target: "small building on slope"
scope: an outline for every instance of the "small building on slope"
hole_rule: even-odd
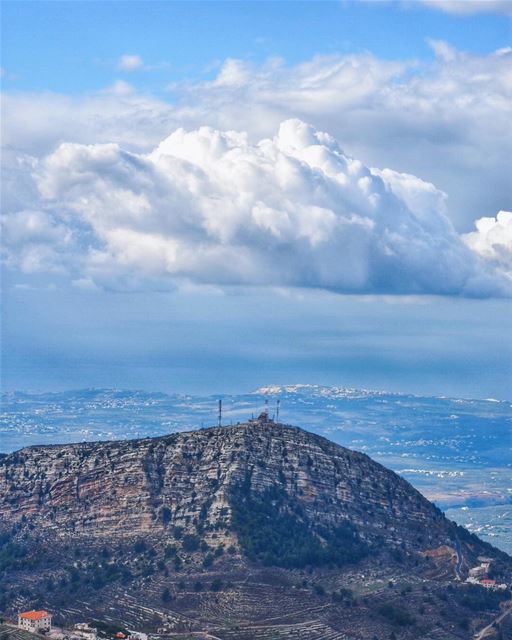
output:
[[[18,614],[18,627],[27,631],[33,632],[44,631],[51,631],[51,621],[52,617],[51,614],[44,610],[37,611],[33,610],[31,611],[23,612]]]

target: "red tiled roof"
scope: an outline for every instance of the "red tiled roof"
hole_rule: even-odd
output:
[[[18,615],[22,618],[32,620],[40,620],[49,616],[50,615],[47,611],[41,610],[39,611],[30,611],[21,613]]]

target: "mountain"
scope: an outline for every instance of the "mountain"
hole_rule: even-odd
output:
[[[352,451],[306,431],[274,422],[264,413],[257,419],[242,424],[137,440],[29,447],[0,458],[0,505],[2,608],[11,616],[17,608],[44,606],[62,620],[97,619],[133,628],[174,631],[210,631],[220,639],[304,638],[308,640],[355,638],[453,638],[469,638],[478,624],[491,621],[507,594],[459,583],[481,556],[492,558],[492,571],[499,580],[510,580],[511,558],[450,521],[405,480],[362,453]]]
[[[510,493],[510,455],[503,443],[511,441],[512,405],[504,401],[415,396],[407,394],[313,385],[273,385],[252,392],[222,396],[224,421],[228,424],[259,414],[267,402],[271,412],[275,412],[278,399],[287,422],[324,436],[340,445],[363,452],[398,473],[457,522],[512,555],[512,497]],[[211,423],[217,413],[219,396],[184,395],[109,389],[85,389],[72,391],[36,393],[3,393],[0,399],[0,452],[7,453],[36,444],[63,444],[75,442],[142,438],[193,430]]]

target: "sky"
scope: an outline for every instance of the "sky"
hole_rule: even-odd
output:
[[[495,0],[341,1],[333,2],[3,2],[2,11],[2,388],[41,390],[88,387],[138,388],[197,393],[243,392],[264,384],[314,383],[439,395],[512,399],[512,311],[512,191],[509,184],[512,149],[512,2]]]

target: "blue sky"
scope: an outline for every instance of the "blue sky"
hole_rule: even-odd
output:
[[[344,53],[367,51],[386,59],[428,59],[433,57],[427,38],[445,40],[458,49],[478,53],[487,53],[510,45],[510,21],[499,13],[479,13],[463,16],[433,10],[419,1],[407,4],[381,2],[38,2],[3,2],[2,65],[10,73],[4,85],[9,89],[74,93],[101,89],[121,74],[115,68],[122,53],[138,54],[153,71],[137,71],[137,86],[160,93],[172,81],[210,77],[219,63],[230,56],[260,62],[269,57],[280,56],[290,65],[320,54]]]
[[[461,396],[512,398],[512,349],[507,331],[512,319],[512,201],[509,181],[512,49],[510,4],[496,0],[418,0],[414,2],[4,2],[2,8],[2,223],[3,227],[2,382],[4,389],[49,389],[103,386],[206,392],[244,391],[263,384],[306,382]]]

